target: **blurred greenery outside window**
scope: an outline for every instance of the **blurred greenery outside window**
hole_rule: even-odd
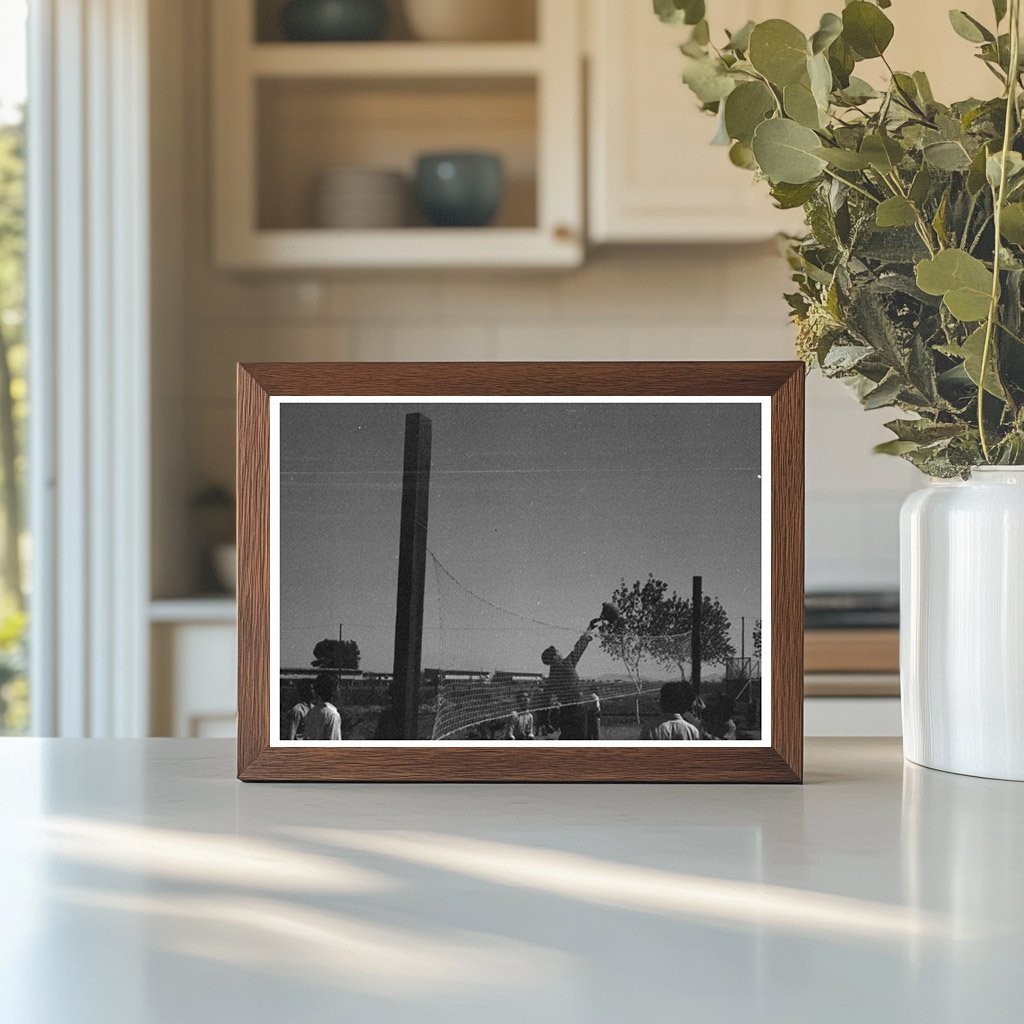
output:
[[[27,626],[26,568],[29,555],[25,492],[26,464],[25,454],[28,396],[26,383],[27,357],[25,334],[25,128],[26,0],[0,0],[0,735],[24,733],[30,728],[26,646]]]

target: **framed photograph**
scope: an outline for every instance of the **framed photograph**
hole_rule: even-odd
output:
[[[803,366],[796,362],[645,363],[251,364],[238,367],[239,693],[238,774],[244,781],[799,782],[802,776],[803,518]]]

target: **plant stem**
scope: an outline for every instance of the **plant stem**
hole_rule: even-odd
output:
[[[985,461],[991,464],[992,456],[984,420],[984,403],[986,376],[991,355],[993,336],[998,315],[1001,263],[1001,235],[1002,214],[1006,196],[1008,157],[1012,144],[1014,123],[1016,119],[1016,94],[1018,82],[1020,40],[1019,35],[1020,0],[1010,0],[1010,72],[1007,84],[1006,109],[998,190],[995,197],[993,274],[988,318],[986,324],[978,387],[978,414],[979,434]]]
[[[824,173],[834,180],[852,189],[867,198],[877,206],[880,200],[865,189],[853,182],[841,177],[833,172],[829,169],[825,168]]]
[[[883,180],[887,181],[899,196],[907,201],[913,209],[917,224],[917,232],[928,250],[931,256],[935,257],[936,251],[932,243],[931,229],[920,210],[909,198],[898,176],[898,172],[894,168],[891,175],[882,175]],[[941,241],[937,236],[934,241],[942,248]]]

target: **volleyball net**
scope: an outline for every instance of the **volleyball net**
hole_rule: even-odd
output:
[[[674,659],[687,660],[690,655],[690,635],[644,636],[630,632],[622,626],[603,622],[579,657],[576,668],[580,681],[579,688],[555,684],[541,655],[552,646],[563,657],[570,656],[581,640],[585,624],[573,627],[515,612],[471,590],[451,573],[431,551],[436,589],[439,636],[439,665],[433,739],[505,738],[517,715],[533,714],[539,730],[555,727],[558,712],[567,706],[594,705],[617,699],[634,698],[638,711],[641,697],[679,674],[668,669]]]

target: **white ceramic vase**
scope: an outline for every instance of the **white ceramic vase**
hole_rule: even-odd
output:
[[[908,759],[924,766],[962,774],[1024,781],[1024,467],[986,467],[975,470],[971,480],[937,481],[908,497],[901,514],[901,675],[904,752]]]

